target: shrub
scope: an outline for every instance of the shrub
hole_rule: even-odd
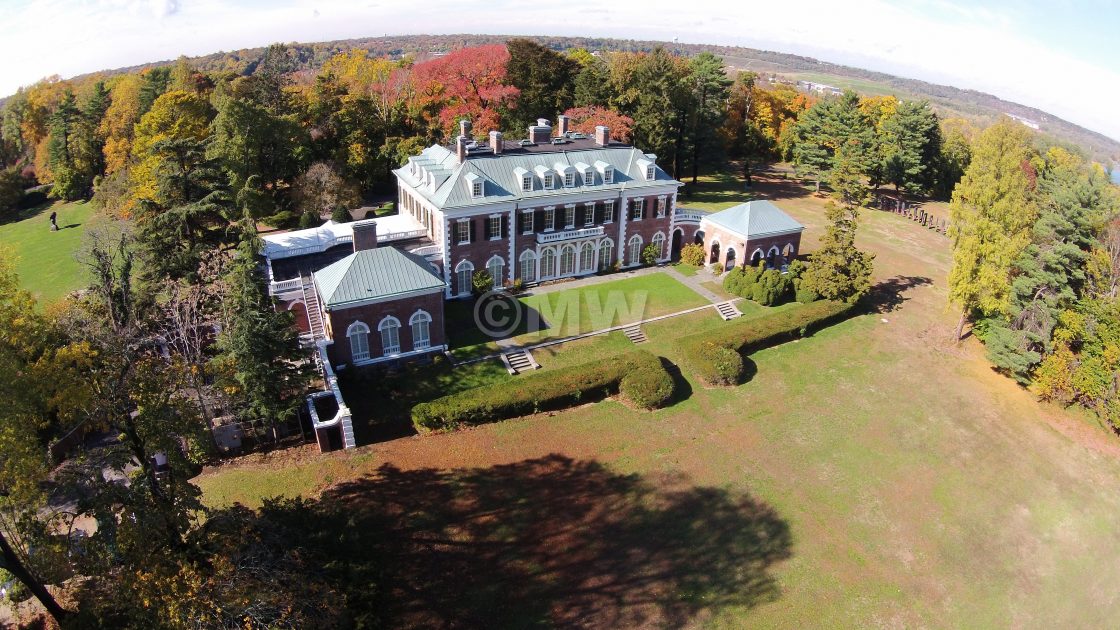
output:
[[[704,383],[709,386],[724,385],[738,382],[744,368],[741,355],[805,335],[814,330],[846,317],[853,309],[853,305],[832,301],[820,301],[793,309],[751,319],[739,319],[715,330],[684,337],[678,340],[677,346],[686,366]],[[728,353],[719,351],[720,347],[740,355],[737,363]]]
[[[693,243],[686,245],[681,249],[680,256],[680,262],[685,264],[697,266],[698,267],[704,265],[704,249],[702,245]]]
[[[478,270],[472,276],[472,291],[474,295],[479,296],[493,290],[493,279],[490,273],[485,270]]]
[[[714,275],[718,276],[723,273],[724,269],[722,263],[712,263],[710,266],[710,270]]]
[[[318,226],[321,218],[312,212],[305,212],[301,214],[298,225],[300,229],[305,229]]]
[[[660,249],[655,245],[651,243],[643,248],[641,252],[641,260],[644,265],[649,266],[656,264],[661,254]]]
[[[633,405],[648,410],[656,409],[665,406],[673,396],[674,390],[674,383],[670,374],[660,365],[645,365],[624,376],[620,384],[620,394]]]
[[[800,303],[805,304],[817,301],[820,297],[816,292],[809,288],[803,286],[797,288],[795,292],[795,300]]]
[[[525,289],[525,284],[523,278],[517,278],[512,281],[507,281],[505,284],[506,290],[511,294],[515,295],[523,293]]]
[[[752,287],[751,299],[765,306],[777,305],[786,302],[792,292],[792,285],[790,280],[776,269],[770,269],[761,273],[757,281]]]
[[[741,268],[735,267],[724,276],[723,285],[724,289],[729,293],[741,296],[742,294],[744,279],[744,273]]]
[[[351,214],[345,207],[337,206],[332,212],[331,219],[336,223],[344,223],[351,222],[353,219]]]
[[[664,404],[672,395],[672,383],[659,358],[645,351],[635,350],[607,360],[539,372],[518,378],[515,387],[506,381],[463,391],[414,406],[411,414],[414,427],[422,433],[485,423],[532,413],[565,408],[618,393],[622,382],[629,378],[627,393],[636,397],[627,399],[637,406]],[[669,392],[664,392],[665,379],[655,374],[658,370],[668,376]]]

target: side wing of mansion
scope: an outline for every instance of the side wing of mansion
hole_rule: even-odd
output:
[[[430,146],[397,171],[399,213],[420,225],[433,244],[425,251],[445,281],[447,298],[469,295],[473,272],[487,270],[497,289],[519,280],[527,284],[641,265],[641,251],[651,243],[658,249],[658,260],[668,260],[678,182],[656,165],[656,157],[626,144],[610,141],[608,128],[598,127],[593,138],[567,131],[567,118],[561,117],[557,137],[544,119],[530,128],[527,141],[506,142],[499,132],[490,132],[487,144],[471,141],[469,122],[463,122],[455,147]]]

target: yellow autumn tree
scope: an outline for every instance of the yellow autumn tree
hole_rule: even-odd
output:
[[[156,172],[160,159],[153,149],[160,141],[177,140],[205,140],[210,134],[209,124],[214,112],[208,101],[196,94],[180,91],[171,91],[163,94],[155,101],[150,111],[143,115],[136,126],[131,155],[134,161],[130,174],[131,193],[128,207],[123,209],[125,214],[130,213],[135,204],[144,199],[157,200]]]
[[[124,167],[127,163],[131,151],[134,127],[140,116],[140,95],[141,77],[135,73],[119,77],[110,88],[111,102],[99,126],[99,132],[105,139],[103,151],[105,158],[105,173],[110,174]]]

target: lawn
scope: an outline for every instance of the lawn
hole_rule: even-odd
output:
[[[519,297],[494,310],[494,330],[501,330],[517,345],[526,345],[598,330],[705,305],[706,300],[667,274],[659,272],[613,280],[606,278],[598,284],[565,289],[561,283]],[[448,302],[445,313],[452,352],[459,360],[499,352],[498,346],[476,321],[476,310],[484,317],[485,309],[476,309],[475,301]]]
[[[298,491],[314,500],[331,535],[353,532],[357,546],[340,546],[339,563],[364,545],[378,552],[382,588],[373,589],[389,626],[782,627],[1111,627],[1120,609],[1113,585],[1120,579],[1120,440],[1080,415],[1037,402],[1029,392],[991,370],[977,341],[951,342],[956,315],[947,306],[948,240],[892,213],[865,211],[856,243],[875,253],[878,312],[858,316],[801,340],[751,354],[755,375],[739,387],[712,390],[686,380],[684,399],[659,412],[639,412],[613,400],[447,434],[387,441],[350,452],[302,457],[290,479],[254,461],[209,470],[197,479],[207,504],[230,501],[230,485],[246,488],[243,499]],[[784,199],[778,204],[808,227],[803,243],[811,251],[823,225],[823,200],[791,190],[784,180],[760,179],[756,191]],[[650,349],[673,360],[672,335],[722,324],[712,311],[645,325]],[[573,360],[605,357],[629,343],[615,335],[567,346]],[[567,356],[559,353],[540,361],[555,366]]]
[[[16,270],[24,287],[28,290],[43,304],[57,301],[72,291],[85,285],[83,270],[74,256],[80,245],[85,226],[93,214],[93,208],[86,202],[54,202],[22,213],[15,219],[0,224],[0,248],[9,248],[17,258]],[[58,213],[57,220],[60,230],[52,233],[49,228],[49,216],[52,210]]]

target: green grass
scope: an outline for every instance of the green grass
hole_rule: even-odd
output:
[[[17,259],[16,270],[24,287],[32,293],[41,304],[51,303],[60,299],[70,292],[85,285],[84,271],[74,256],[80,245],[83,232],[93,213],[92,207],[86,202],[75,202],[69,203],[55,202],[26,212],[14,220],[0,224],[0,247],[11,250]],[[61,229],[52,233],[49,228],[49,216],[52,210],[58,213],[57,222]]]
[[[680,274],[687,277],[695,276],[701,268],[701,266],[693,265],[680,262],[672,264],[672,267]]]
[[[904,286],[882,312],[856,317],[803,339],[751,354],[755,375],[738,387],[709,389],[686,379],[686,396],[666,409],[641,413],[613,400],[449,434],[387,442],[353,452],[309,458],[291,478],[254,464],[224,466],[200,477],[206,503],[319,488],[312,480],[344,476],[355,484],[330,495],[344,509],[412,519],[406,522],[360,521],[370,539],[436,541],[404,546],[415,554],[386,566],[386,584],[406,584],[420,594],[394,589],[415,610],[451,611],[483,620],[489,610],[530,610],[521,626],[610,625],[614,627],[1112,627],[1120,610],[1112,585],[1120,579],[1120,440],[1077,415],[1036,401],[1031,393],[992,371],[975,339],[958,345],[949,340],[957,321],[947,306],[948,240],[893,214],[867,211],[856,242],[875,254],[876,281]],[[649,350],[673,360],[673,336],[722,326],[714,311],[709,310],[646,325]],[[743,536],[757,538],[759,513],[788,526],[790,556],[776,563],[743,550]],[[538,356],[545,369],[567,361],[603,359],[631,345],[617,334],[570,344],[553,356]],[[808,228],[802,243],[811,251],[824,224],[822,200],[788,196],[780,205]],[[419,566],[462,577],[453,586],[428,573],[427,583],[410,572]],[[439,625],[387,609],[388,625]],[[649,489],[636,512],[620,490]],[[774,586],[767,598],[751,597],[751,583]],[[769,310],[740,302],[749,317]]]

